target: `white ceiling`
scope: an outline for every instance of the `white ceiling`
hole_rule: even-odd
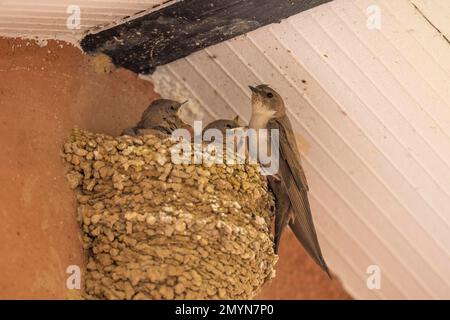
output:
[[[266,83],[275,87],[285,98],[304,158],[303,162],[311,190],[310,195],[317,228],[325,256],[330,266],[353,296],[360,299],[397,298],[450,298],[450,45],[442,35],[450,32],[450,1],[444,0],[337,0],[289,18],[282,23],[269,26],[199,52],[158,69],[152,78],[162,95],[182,99],[189,98],[194,111],[186,116],[192,120],[200,115],[206,120],[219,117],[233,118],[236,113],[249,120],[250,106],[248,84]],[[368,265],[378,265],[381,269],[381,290],[369,290],[366,285]],[[381,14],[381,30],[369,30],[366,25],[368,17],[366,9],[372,5],[379,6]]]

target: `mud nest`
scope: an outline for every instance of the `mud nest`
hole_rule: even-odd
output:
[[[69,167],[67,178],[72,188],[76,190],[78,203],[78,217],[82,231],[82,238],[88,261],[84,278],[84,297],[90,299],[252,299],[262,286],[274,276],[274,266],[278,257],[274,256],[271,232],[273,213],[273,199],[267,188],[266,179],[260,175],[258,167],[250,164],[232,165],[198,165],[172,164],[170,150],[175,141],[149,134],[138,137],[121,136],[116,138],[75,129],[63,149],[63,156]]]

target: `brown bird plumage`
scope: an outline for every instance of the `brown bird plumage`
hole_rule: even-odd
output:
[[[326,263],[323,257],[318,240],[313,221],[307,193],[309,189],[303,169],[300,162],[300,154],[297,147],[291,124],[287,116],[283,100],[279,94],[267,85],[260,85],[256,87],[249,87],[252,91],[252,117],[248,127],[258,129],[279,129],[279,170],[277,175],[268,177],[269,184],[275,196],[276,200],[275,237],[274,243],[276,252],[278,251],[279,243],[283,231],[288,223],[297,238],[320,267],[331,277]]]
[[[182,103],[173,100],[163,99],[157,99],[152,102],[143,113],[140,120],[136,126],[125,129],[122,133],[122,135],[129,135],[131,136],[148,132],[165,134],[169,135],[176,129],[182,128],[187,125],[179,118],[179,111],[184,102]]]

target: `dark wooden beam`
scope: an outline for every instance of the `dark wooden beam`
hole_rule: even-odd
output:
[[[89,34],[81,42],[82,48],[89,53],[103,53],[111,57],[115,64],[138,73],[152,73],[157,66],[162,65],[186,56],[196,51],[229,39],[271,23],[279,22],[283,19],[332,0],[184,0],[145,15],[133,20],[95,34]]]

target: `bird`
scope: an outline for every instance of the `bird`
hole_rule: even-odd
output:
[[[275,196],[275,225],[274,250],[277,255],[282,232],[288,224],[296,237],[316,263],[331,277],[328,267],[323,257],[314,225],[308,197],[309,187],[300,160],[300,153],[295,142],[295,138],[290,121],[287,116],[284,102],[281,96],[273,89],[267,85],[263,84],[256,87],[248,86],[252,92],[252,114],[248,127],[255,130],[266,129],[270,130],[279,129],[279,163],[278,173],[267,178],[270,188]]]
[[[216,120],[208,124],[203,130],[202,134],[203,134],[209,129],[216,129],[221,130],[222,134],[226,134],[226,130],[229,130],[234,129],[240,127],[239,122],[239,116],[237,116],[231,120],[223,119]]]
[[[224,143],[223,148],[223,154],[229,155],[226,150],[231,150],[231,156],[234,157],[239,155],[239,148],[244,145],[239,136],[234,136],[235,132],[230,132],[232,130],[233,131],[236,129],[243,128],[239,123],[240,120],[238,115],[231,120],[225,119],[219,119],[211,122],[203,129],[202,134],[202,138],[208,140],[211,138],[208,134],[208,130],[213,129],[219,130],[222,135],[221,137],[214,137],[214,142]],[[233,139],[232,149],[227,149],[227,144],[224,142],[228,141],[223,139]],[[244,149],[244,153],[243,157],[244,159],[246,150]],[[226,134],[230,133],[230,137]]]
[[[179,112],[182,105],[184,105],[187,101],[181,103],[173,100],[165,99],[157,99],[150,104],[143,113],[140,120],[136,126],[123,130],[122,135],[128,135],[132,136],[151,132],[156,133],[161,133],[169,136],[174,130],[187,127],[187,125],[183,122],[179,116]]]

